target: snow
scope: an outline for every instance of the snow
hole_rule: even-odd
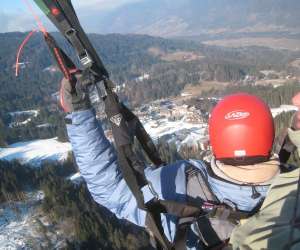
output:
[[[138,82],[142,82],[144,80],[148,80],[150,77],[150,75],[145,73],[144,74],[136,78],[137,83]]]
[[[274,118],[284,112],[298,111],[298,107],[297,107],[293,105],[281,105],[280,107],[276,108],[272,108],[271,111],[272,115]]]
[[[51,65],[52,66],[49,66],[43,69],[43,72],[51,72],[52,73],[61,71],[55,66]]]
[[[37,225],[33,225],[34,223],[33,219],[36,207],[44,197],[44,194],[40,191],[34,193],[27,193],[26,201],[22,202],[11,202],[5,203],[0,205],[0,249],[6,250],[11,249],[30,249],[26,242],[33,238],[37,238],[38,229]]]
[[[62,161],[67,160],[68,154],[71,150],[71,146],[70,143],[62,143],[56,140],[58,138],[54,138],[50,139],[40,140],[35,140],[26,142],[22,142],[16,143],[11,145],[6,148],[0,148],[0,160],[12,161],[16,160],[23,164],[28,164],[39,167],[43,162],[48,161]]]
[[[218,101],[222,100],[222,98],[212,97],[200,97],[199,100],[207,100],[214,101]]]
[[[12,128],[22,126],[27,124],[31,122],[32,120],[32,118],[29,118],[24,121],[20,122],[13,122],[9,124],[9,127]]]
[[[35,117],[38,116],[38,115],[40,111],[38,110],[29,110],[25,111],[17,111],[8,113],[12,116],[12,117],[22,115],[30,115]]]
[[[48,123],[44,123],[46,124],[42,124],[35,126],[38,128],[49,128],[53,127],[53,125]]]
[[[183,97],[192,96],[192,95],[193,94],[189,93],[185,92],[187,93],[181,93],[182,98]]]
[[[58,224],[54,225],[51,224],[47,215],[42,212],[41,203],[44,198],[44,193],[40,191],[25,193],[26,197],[23,201],[17,201],[4,203],[0,205],[0,250],[41,249],[66,249],[65,239],[73,235],[65,235],[63,229],[65,229]]]
[[[75,184],[79,184],[82,183],[83,179],[83,177],[82,177],[80,172],[78,172],[68,177],[67,179],[71,181]]]
[[[79,178],[81,178],[81,176],[80,172],[78,172],[69,177],[70,180],[73,181]]]
[[[205,136],[206,129],[205,128],[203,129],[194,131],[189,134],[181,143],[182,145],[186,145],[190,147],[194,145],[196,141],[202,142],[206,141],[207,137],[208,136]]]
[[[160,138],[164,137],[168,143],[175,143],[178,150],[183,146],[191,147],[208,140],[207,129],[207,124],[201,123],[192,123],[186,122],[186,118],[184,116],[181,120],[177,121],[170,121],[167,119],[152,120],[144,121],[143,124],[146,130],[152,139],[156,141]]]
[[[189,123],[185,121],[185,117],[184,116],[181,120],[177,121],[170,121],[167,119],[153,120],[147,121],[149,122],[144,122],[144,126],[146,130],[149,134],[154,140],[158,139],[158,138],[168,134],[172,134],[176,132],[178,132],[182,130],[194,130],[192,129],[200,130],[207,126],[205,124],[197,123]]]
[[[38,116],[40,111],[38,110],[29,110],[25,111],[20,111],[10,112],[9,114],[12,118],[16,118],[17,116],[24,115],[31,116],[25,120],[21,122],[13,122],[9,124],[9,127],[12,128],[22,126],[27,124],[32,121],[32,118],[34,118]]]

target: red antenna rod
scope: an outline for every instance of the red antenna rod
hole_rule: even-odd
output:
[[[38,31],[36,30],[32,30],[25,38],[21,44],[18,49],[16,60],[15,69],[15,74],[17,78],[19,73],[19,69],[20,63],[19,65],[19,60],[21,53],[22,52],[24,47],[34,33]]]
[[[47,36],[47,31],[38,15],[35,12],[32,6],[28,0],[22,0],[22,1],[27,7],[31,14],[34,18],[40,31],[45,35],[43,36]],[[18,49],[15,66],[16,70],[15,72],[16,78],[19,74],[19,70],[20,66],[19,62],[20,56],[22,52],[24,47],[27,43],[31,37],[37,30],[34,30],[30,32],[25,38]]]

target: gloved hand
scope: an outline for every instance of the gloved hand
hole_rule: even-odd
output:
[[[69,112],[85,110],[91,108],[91,104],[88,93],[88,89],[91,84],[94,84],[94,80],[93,76],[86,69],[85,71],[76,73],[73,77],[73,81],[70,82],[68,79],[64,78],[62,79],[60,93],[60,104],[65,112]]]

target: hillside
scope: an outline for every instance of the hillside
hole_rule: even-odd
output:
[[[174,89],[178,88],[182,89],[184,82],[191,83],[197,83],[203,78],[224,81],[236,81],[248,73],[258,69],[271,68],[276,66],[281,69],[287,64],[297,59],[300,55],[296,52],[280,51],[264,48],[221,49],[213,46],[206,46],[195,42],[183,41],[138,35],[101,35],[91,34],[90,37],[115,82],[119,85],[135,82],[141,76],[147,72],[154,85],[159,81],[166,84],[171,80]],[[52,70],[53,60],[40,34],[34,36],[26,46],[21,59],[24,65],[17,79],[14,75],[14,65],[17,48],[26,35],[25,33],[1,33],[0,38],[0,80],[1,86],[0,95],[1,99],[0,106],[0,113],[35,108],[42,103],[49,101],[50,95],[58,89],[60,74]],[[75,58],[70,49],[59,35],[54,33],[58,40],[70,55]],[[175,90],[172,94],[178,94]],[[168,92],[162,95],[168,96]],[[179,80],[175,78],[186,79]]]
[[[209,34],[250,32],[278,32],[282,31],[299,32],[300,21],[299,16],[300,4],[298,0],[266,0],[262,1],[256,0],[200,0],[141,0],[121,7],[110,12],[100,13],[96,10],[89,13],[94,17],[92,21],[87,18],[87,16],[82,15],[82,19],[93,32],[107,32],[138,33],[165,36],[193,36],[201,34]]]

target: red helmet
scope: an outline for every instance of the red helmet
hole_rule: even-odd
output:
[[[274,138],[274,124],[271,112],[267,104],[258,97],[245,93],[238,93],[226,97],[218,103],[212,112],[209,122],[209,135],[213,153],[216,158],[217,159],[229,164],[235,165],[239,164],[242,165],[256,163],[267,160],[270,156]]]

